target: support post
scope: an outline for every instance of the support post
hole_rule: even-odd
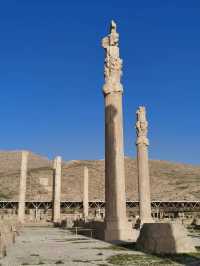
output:
[[[28,161],[28,152],[26,151],[22,151],[21,166],[20,179],[19,196],[18,214],[18,218],[19,222],[24,223],[25,213],[25,204],[26,186],[27,175]]]
[[[148,123],[146,119],[146,112],[145,107],[142,106],[137,110],[136,115],[137,120],[136,125],[136,130],[137,138],[136,142],[137,150],[137,158],[138,174],[139,194],[140,216],[141,224],[146,223],[152,222],[151,211],[150,187],[149,167],[148,164],[148,149],[149,141],[147,137],[148,129]]]
[[[61,166],[62,160],[60,156],[57,156],[54,161],[53,172],[54,170],[53,179],[53,222],[55,223],[59,223],[61,219],[60,213],[60,209],[61,193]]]
[[[114,21],[111,22],[109,35],[102,39],[102,45],[105,51],[105,58],[104,71],[105,83],[103,87],[103,90],[105,102],[105,194],[106,206],[105,229],[105,240],[111,242],[118,242],[126,240],[131,236],[131,228],[129,226],[126,214],[125,178],[124,163],[123,125],[122,97],[123,91],[123,87],[120,81],[121,75],[122,61],[119,56],[119,49],[118,45],[119,39],[119,35],[116,30],[116,25]]]
[[[88,173],[88,168],[86,165],[84,168],[84,173],[83,188],[83,216],[86,220],[88,218],[89,212],[89,202],[88,187],[89,178]]]

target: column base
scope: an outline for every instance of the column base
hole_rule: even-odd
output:
[[[188,232],[187,231],[182,224],[175,223],[171,223],[154,223],[144,224],[140,232],[140,235],[137,241],[137,248],[143,252],[154,254],[167,254],[188,253],[192,253],[197,252],[195,248],[195,244],[192,238],[188,236]]]
[[[116,222],[110,222],[108,226],[107,224],[107,227],[104,232],[104,240],[108,242],[117,243],[132,241],[136,238],[135,237],[134,231],[132,227],[132,224],[127,222],[124,226],[125,227],[117,228],[116,227]]]

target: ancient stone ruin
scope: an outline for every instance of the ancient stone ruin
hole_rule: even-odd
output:
[[[140,211],[140,219],[142,226],[139,237],[137,241],[137,246],[140,250],[151,253],[156,254],[170,254],[179,253],[196,252],[194,244],[192,240],[188,235],[187,231],[182,224],[176,223],[153,223],[153,220],[151,216],[150,184],[149,170],[148,163],[148,149],[149,141],[147,137],[148,123],[146,119],[146,112],[145,107],[139,107],[136,113],[136,132],[137,138],[136,142],[137,148],[138,175],[139,181],[139,189]]]
[[[122,70],[122,61],[119,55],[119,35],[116,29],[116,25],[114,21],[111,22],[109,35],[103,38],[102,45],[105,51],[105,60],[104,69],[105,83],[103,87],[103,90],[105,102],[105,197],[106,205],[105,228],[105,241],[116,241],[127,240],[131,238],[132,231],[131,230],[131,226],[128,222],[126,214],[125,178],[124,165],[124,155],[123,132],[123,118],[122,101],[123,87],[120,80]]]
[[[61,222],[60,211],[61,193],[61,166],[62,160],[60,156],[57,156],[54,161],[53,169],[54,171],[53,190],[53,222],[55,223],[59,223]]]
[[[0,259],[6,256],[7,254],[7,250],[11,245],[15,243],[15,239],[18,234],[19,234],[20,226],[19,222],[13,217],[3,216],[5,217],[1,217],[0,222]]]
[[[18,218],[19,222],[24,223],[25,210],[25,206],[26,188],[27,173],[28,163],[28,152],[26,151],[22,151],[21,169],[20,180],[19,197],[19,203],[18,214]]]
[[[137,151],[138,176],[139,191],[140,211],[140,219],[142,224],[148,222],[152,222],[151,211],[150,187],[149,167],[148,164],[148,149],[149,141],[147,137],[148,127],[148,123],[146,119],[146,112],[145,107],[139,107],[139,108],[136,113],[136,120],[137,118],[136,127],[136,133],[137,137],[136,141]]]
[[[105,207],[102,199],[102,203],[103,208],[95,205],[95,211],[91,211],[89,190],[92,177],[89,166],[85,165],[80,169],[83,173],[81,192],[82,194],[81,202],[73,213],[69,212],[72,205],[75,210],[73,199],[69,205],[62,201],[62,192],[63,162],[61,157],[57,156],[54,160],[50,170],[52,170],[52,199],[50,203],[46,204],[45,200],[38,203],[36,202],[35,222],[42,221],[49,225],[54,225],[69,229],[75,229],[77,236],[78,230],[89,232],[91,237],[95,237],[100,238],[107,242],[115,243],[134,242],[138,236],[137,243],[137,248],[143,252],[159,254],[169,254],[179,253],[196,252],[195,246],[183,224],[173,222],[160,219],[162,215],[152,218],[150,178],[148,151],[149,144],[148,133],[148,123],[146,115],[146,107],[140,106],[136,112],[136,122],[135,126],[136,132],[137,166],[139,199],[139,209],[138,216],[128,217],[127,212],[127,205],[125,179],[123,123],[123,108],[122,104],[123,92],[123,86],[121,82],[122,70],[122,59],[120,58],[119,39],[116,22],[111,21],[110,30],[107,36],[102,39],[102,46],[105,52],[104,69],[104,74],[105,82],[103,87],[105,118]],[[18,208],[13,215],[9,216],[4,215],[0,221],[0,258],[4,257],[9,246],[15,242],[15,238],[20,227],[29,222],[26,213],[28,208],[26,204],[27,180],[28,173],[29,155],[29,151],[21,151],[21,157]],[[38,209],[45,203],[46,213],[52,208],[51,217],[39,217]],[[62,213],[61,208],[64,204],[66,213]]]
[[[140,235],[137,241],[137,245],[138,249],[148,253],[159,254],[166,254],[187,253],[192,253],[196,252],[193,240],[189,237],[187,231],[182,224],[178,223],[144,223],[141,229]]]

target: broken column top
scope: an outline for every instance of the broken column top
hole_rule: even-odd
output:
[[[110,31],[108,35],[109,36],[104,37],[102,40],[102,46],[105,50],[106,49],[110,46],[118,46],[119,40],[119,34],[118,34],[116,29],[117,29],[116,23],[112,20],[110,24]]]

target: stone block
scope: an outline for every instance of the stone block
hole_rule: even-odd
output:
[[[192,240],[188,235],[188,233],[184,226],[180,224],[166,223],[147,223],[142,226],[139,237],[137,241],[137,248],[142,251],[149,253],[160,254],[168,254],[183,253],[196,252],[194,244]]]

